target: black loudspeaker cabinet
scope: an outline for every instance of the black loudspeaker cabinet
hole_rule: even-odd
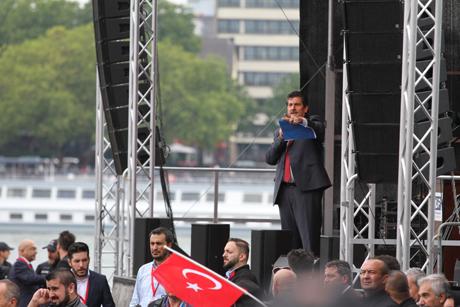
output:
[[[223,255],[224,248],[229,238],[230,230],[230,224],[192,224],[191,253],[191,257],[197,262],[222,275],[224,275],[223,262],[222,253]]]
[[[138,269],[144,264],[152,261],[152,256],[151,256],[149,240],[148,236],[150,232],[156,228],[160,227],[164,227],[172,231],[172,223],[170,219],[164,218],[136,218],[134,228],[134,243],[133,266],[133,270],[134,274],[137,274]]]
[[[251,257],[251,269],[256,276],[264,290],[268,290],[271,279],[273,266],[277,259],[282,255],[287,255],[292,248],[292,232],[288,230],[252,230],[251,235],[251,246],[252,250]]]

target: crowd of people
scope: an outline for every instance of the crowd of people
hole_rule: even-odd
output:
[[[13,249],[4,242],[0,242],[0,307],[41,307],[45,306],[68,307],[114,307],[115,305],[108,282],[105,276],[89,269],[90,253],[88,245],[83,242],[77,242],[75,235],[68,231],[62,231],[57,238],[42,248],[47,250],[48,260],[40,264],[34,269],[32,263],[36,258],[38,251],[34,241],[27,239],[20,242],[17,248],[18,256],[13,264],[7,261]]]
[[[395,257],[388,255],[381,255],[364,261],[354,281],[353,271],[347,262],[339,260],[329,261],[324,268],[318,268],[318,260],[312,252],[301,249],[294,249],[288,253],[286,266],[273,266],[271,284],[269,289],[262,288],[256,276],[248,265],[250,246],[248,242],[238,238],[230,238],[222,251],[223,266],[226,279],[245,290],[246,294],[242,295],[235,303],[235,307],[256,306],[292,307],[303,306],[355,306],[394,307],[399,306],[452,307],[456,306],[448,281],[442,274],[433,274],[426,276],[421,269],[413,268],[403,273]],[[45,248],[48,253],[48,261],[39,264],[34,271],[32,264],[37,254],[37,247],[32,240],[22,240],[17,247],[18,257],[14,263],[9,263],[8,258],[13,249],[4,242],[0,243],[0,307],[24,306],[33,307],[53,306],[60,307],[111,307],[115,305],[106,277],[89,269],[90,258],[88,245],[82,242],[77,242],[74,235],[67,231],[62,231],[56,240],[52,240]],[[173,247],[174,237],[170,230],[160,227],[151,231],[147,238],[153,260],[139,267],[129,307],[190,307],[191,305],[175,296],[173,289],[166,289],[155,277],[154,272],[172,253],[164,247]]]

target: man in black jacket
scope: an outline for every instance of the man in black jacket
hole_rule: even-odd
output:
[[[253,295],[259,298],[262,297],[263,292],[259,285],[256,277],[252,272],[247,264],[249,256],[249,244],[244,240],[236,238],[230,238],[225,246],[223,256],[223,266],[226,271],[226,275],[229,280],[246,290]],[[254,306],[255,301],[247,296],[243,296],[236,302],[236,306]]]
[[[387,280],[385,284],[385,290],[394,301],[401,307],[417,307],[417,305],[410,295],[408,281],[406,275],[400,271],[395,270],[391,271]]]
[[[51,271],[55,270],[59,261],[59,255],[57,249],[57,240],[51,240],[48,244],[47,246],[43,247],[43,249],[47,249],[48,255],[48,260],[38,265],[36,271],[37,274],[42,275],[46,277]]]
[[[398,306],[390,297],[385,291],[385,284],[388,277],[389,271],[387,264],[381,260],[373,258],[371,259],[365,260],[361,267],[360,274],[360,281],[362,289],[365,291],[364,306],[383,307],[394,307]]]
[[[309,115],[309,108],[300,91],[294,91],[287,96],[287,113],[283,119],[295,127],[302,126],[311,132],[309,138],[290,139],[284,136],[281,128],[275,131],[274,141],[266,153],[266,163],[276,166],[275,185],[273,197],[273,203],[278,205],[279,209],[282,229],[291,230],[293,235],[294,248],[301,248],[313,252],[315,256],[319,256],[322,218],[322,199],[323,191],[331,185],[329,178],[324,167],[323,150],[323,145],[325,125],[318,116]]]
[[[114,303],[107,280],[105,276],[88,269],[90,260],[89,255],[89,250],[88,245],[82,242],[74,242],[68,249],[69,264],[72,272],[75,276],[77,284],[77,292],[83,304],[89,307],[115,307]]]
[[[7,278],[10,270],[12,266],[7,260],[10,254],[11,250],[13,250],[14,249],[10,247],[4,242],[0,242],[0,280]]]

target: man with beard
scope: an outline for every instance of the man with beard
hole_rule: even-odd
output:
[[[282,229],[292,231],[294,248],[302,248],[313,253],[315,256],[319,256],[322,215],[322,201],[323,191],[332,185],[324,168],[323,147],[325,125],[318,116],[309,114],[309,107],[307,102],[300,91],[293,91],[286,98],[287,113],[282,119],[294,128],[305,128],[304,131],[309,131],[309,135],[302,138],[294,139],[286,137],[281,129],[275,130],[274,140],[266,154],[266,163],[270,165],[276,165],[276,170],[273,203],[278,205]]]
[[[249,244],[244,240],[237,238],[230,238],[225,246],[223,256],[223,268],[227,271],[226,275],[229,280],[246,290],[250,293],[260,298],[263,294],[256,277],[252,272],[247,264],[249,256]],[[245,306],[251,306],[254,304],[254,300],[246,296],[242,296],[236,303],[236,307]]]
[[[69,264],[77,282],[77,292],[83,304],[89,307],[115,307],[115,306],[106,277],[96,272],[89,270],[89,264],[90,260],[89,253],[89,249],[88,245],[82,242],[74,242],[68,249]]]
[[[46,279],[47,289],[40,289],[35,292],[28,306],[29,307],[38,307],[42,305],[48,307],[87,307],[80,300],[76,289],[77,285],[75,277],[69,270],[63,269],[58,269],[47,275]]]
[[[29,303],[35,291],[45,285],[45,277],[42,276],[35,273],[31,263],[36,258],[37,252],[37,248],[35,244],[32,240],[27,239],[22,241],[21,241],[18,247],[18,252],[19,256],[13,266],[9,275],[9,279],[18,285],[20,289],[20,298],[19,307],[25,307]]]
[[[169,256],[169,252],[165,248],[165,246],[172,247],[174,238],[172,232],[163,227],[158,227],[150,232],[149,237],[150,251],[153,258],[153,261],[143,265],[139,269],[136,277],[136,281],[131,301],[129,306],[134,307],[138,306],[147,307],[149,303],[162,297],[168,294],[160,283],[153,277],[153,273],[156,268]]]
[[[47,275],[56,268],[59,261],[59,255],[57,249],[57,240],[51,240],[48,244],[47,246],[43,247],[43,249],[47,249],[48,255],[48,260],[38,265],[36,271],[37,274],[45,276]]]

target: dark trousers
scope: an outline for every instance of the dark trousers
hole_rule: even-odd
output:
[[[293,248],[302,248],[313,253],[315,256],[319,256],[320,250],[320,240],[322,220],[322,200],[323,190],[316,190],[304,192],[295,186],[282,183],[279,192],[278,204],[280,215],[282,230],[291,230],[293,233]]]

